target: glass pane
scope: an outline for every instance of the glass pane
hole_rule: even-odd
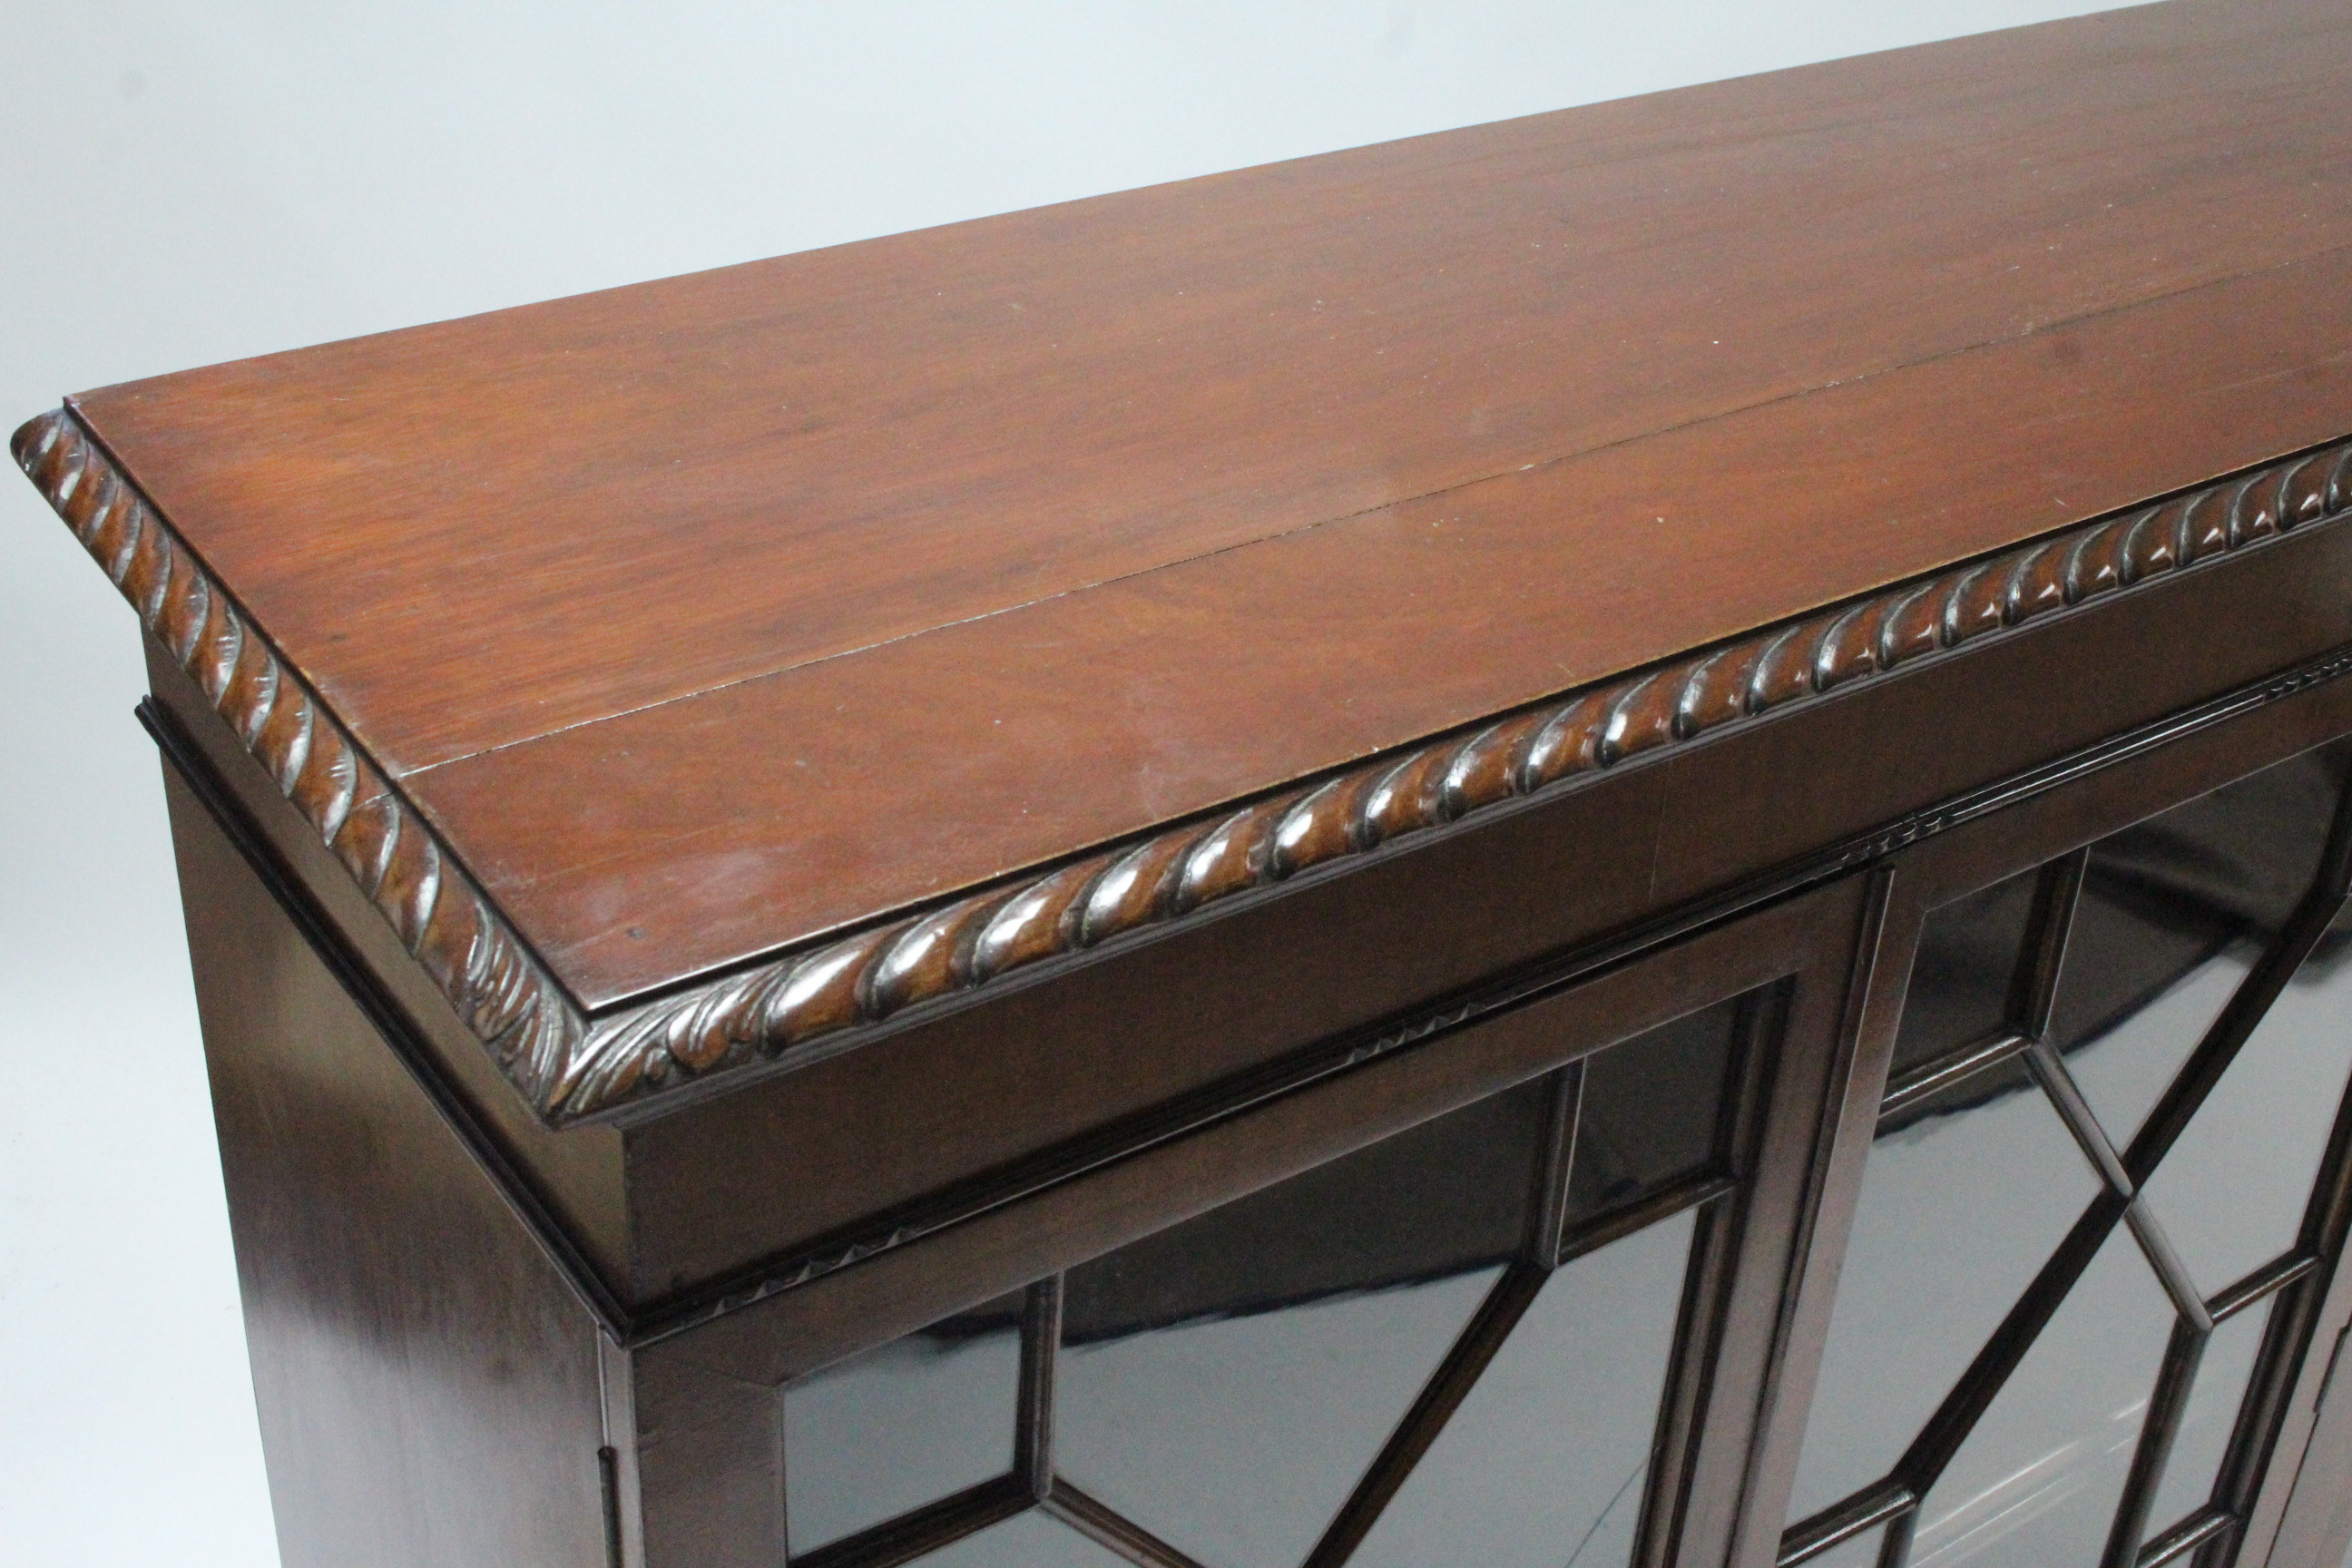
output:
[[[2334,748],[2297,756],[2111,836],[2093,848],[2053,1016],[2053,1039],[2063,1052],[2085,1054],[2074,1071],[2084,1093],[2117,1145],[2126,1144],[2231,992],[2235,980],[2276,933],[2314,878],[2343,769],[2343,752]]]
[[[1911,1555],[1915,1568],[2070,1568],[2098,1563],[2120,1498],[2174,1319],[2172,1307],[2126,1227],[2119,1226],[2000,1394],[1927,1500]]]
[[[1892,1070],[1895,1076],[1958,1047],[2001,1029],[2011,1016],[2011,998],[2024,958],[2040,871],[2027,871],[1935,910],[1923,929],[1901,1019]]]
[[[2201,1290],[2212,1295],[2294,1246],[2352,1067],[2352,949],[2340,922],[2271,1007],[2146,1188],[2147,1196]]]
[[[1475,1563],[1489,1568],[1558,1568],[1565,1561],[1584,1568],[1623,1568],[1631,1560],[1696,1217],[1687,1211],[1565,1265],[1551,1278],[1350,1562],[1354,1568],[1430,1568],[1433,1564]]]
[[[1132,1244],[1069,1273],[1066,1288],[1065,1331],[1072,1344],[1091,1344],[1131,1331],[1220,1317],[1238,1317],[1335,1294],[1441,1278],[1502,1262],[1522,1246],[1550,1110],[1551,1083],[1534,1081],[1437,1119]]]
[[[2260,1350],[2262,1339],[2275,1302],[2274,1297],[2218,1325],[2201,1358],[2187,1410],[2149,1516],[2148,1537],[2153,1538],[2182,1521],[2209,1500]]]
[[[1128,1568],[1127,1560],[1100,1546],[1063,1523],[1034,1510],[1018,1515],[917,1560],[919,1568]]]
[[[2079,910],[2067,973],[2096,964],[2120,971],[2132,963],[2121,954],[2137,954],[2160,972],[2151,991],[2132,1002],[2089,1037],[2062,1044],[2071,1071],[2090,1107],[2120,1152],[2127,1145],[2259,955],[2251,945],[2228,947],[2201,956],[2186,954],[2115,915],[2111,907],[2095,904],[2087,894]]]
[[[2042,1092],[1996,1069],[1954,1087],[1948,1109],[1882,1135],[1873,1146],[1841,1279],[1789,1517],[1802,1520],[1885,1475],[2099,1189],[2092,1168]],[[1968,1103],[1970,1089],[1986,1081],[1997,1086],[1992,1097]]]
[[[1549,1080],[1538,1080],[1414,1129],[1111,1254],[1067,1275],[1055,1419],[1057,1468],[1083,1489],[1214,1568],[1286,1568],[1302,1560],[1523,1240],[1550,1100]]]
[[[1021,1292],[1015,1292],[823,1371],[787,1390],[783,1397],[788,1545],[797,1554],[1011,1470],[1017,1407]]]
[[[1727,1077],[1734,1056],[1742,1003],[1737,998],[1664,1025],[1588,1058],[1567,1209],[1571,1225],[1636,1199],[1714,1163]]]

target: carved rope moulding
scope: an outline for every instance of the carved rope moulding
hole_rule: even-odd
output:
[[[16,458],[287,797],[342,863],[520,1090],[551,1121],[567,1121],[640,1100],[664,1087],[776,1057],[793,1047],[980,988],[1012,972],[1172,921],[1217,902],[1805,700],[2043,615],[2177,571],[2352,508],[2352,441],[2286,460],[1547,702],[1497,721],[854,936],[768,963],[626,1014],[585,1019],[368,758],[67,413],[32,420],[15,437]]]
[[[341,725],[257,634],[246,616],[69,417],[60,410],[33,420],[16,433],[11,447],[20,465],[137,610],[144,626],[191,677],[245,747],[348,871],[516,1087],[542,1105],[579,1050],[585,1029],[576,1011]]]

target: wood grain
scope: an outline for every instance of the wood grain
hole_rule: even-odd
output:
[[[983,984],[1028,964],[1087,949],[1389,844],[1958,648],[1976,640],[2352,510],[2352,443],[2343,443],[1937,576],[1693,655],[1185,826],[705,987],[598,1026],[564,1085],[563,1106],[575,1114],[611,1107],[664,1081],[772,1057],[793,1045]]]
[[[2352,181],[2336,105],[2352,77],[2352,15],[2322,0],[2179,1],[1310,159],[102,389],[19,435],[19,455],[541,1115],[561,1120],[940,1001],[1632,757],[1905,658],[1900,648],[1821,650],[1801,678],[1768,659],[1766,631],[1835,640],[1942,574],[2157,496],[2314,448],[2352,430]]]
[[[601,1020],[589,1021],[543,974],[424,824],[339,731],[142,500],[60,412],[18,433],[16,458],[141,611],[143,619],[481,1037],[520,1091],[551,1120],[605,1112],[673,1081],[773,1058],[788,1047],[978,987],[1015,970],[1089,949],[1522,797],[1530,796],[2147,582],[2157,581],[2352,510],[2352,442],[2337,443],[1947,573],[1689,656],[1203,820]]]
[[[74,406],[392,774],[2021,333],[2352,243],[2352,171],[2339,127],[2352,20],[2334,0],[2185,0],[1481,127],[908,235],[112,387]],[[1601,526],[1547,516],[1565,562]],[[1728,523],[1688,557],[1748,542]]]
[[[16,432],[11,449],[16,460],[131,604],[154,641],[198,687],[206,701],[352,879],[513,1084],[535,1103],[544,1103],[583,1042],[585,1026],[577,1010],[452,857],[219,584],[71,420],[60,412],[33,420]]]
[[[539,1245],[293,923],[288,921],[197,803],[166,773],[181,883],[189,894],[187,929],[278,1548],[282,1568],[414,1568],[422,1563],[512,1563],[541,1568],[607,1568],[596,1455],[604,1438],[598,1328]]]
[[[1414,502],[1221,553],[448,764],[403,781],[559,974],[593,1008],[965,892],[1561,694],[2343,435],[2352,427],[2352,252],[2345,252]]]

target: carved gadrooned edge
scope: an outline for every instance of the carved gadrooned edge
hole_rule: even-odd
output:
[[[136,609],[146,629],[167,650],[357,884],[512,1082],[542,1109],[555,1103],[559,1087],[575,1070],[587,1033],[584,1020],[385,777],[70,416],[59,409],[36,418],[16,432],[11,449],[20,466]]]
[[[2352,508],[2352,443],[2345,443],[2073,529],[1988,560],[1897,587],[1599,686],[1127,847],[746,973],[599,1026],[559,1090],[564,1112],[577,1116],[623,1104],[658,1087],[776,1056],[797,1045],[984,985],[1014,971],[1182,918],[1204,907],[1615,766],[2081,603],[2175,573]]]
[[[1178,921],[1209,906],[1697,738],[2075,605],[2180,571],[2352,508],[2352,442],[2341,443],[1622,677],[1054,870],[758,966],[613,1017],[585,1021],[414,813],[131,487],[62,410],[32,421],[15,438],[16,458],[363,890],[536,1109],[553,1122],[592,1115],[980,988],[1013,973]]]

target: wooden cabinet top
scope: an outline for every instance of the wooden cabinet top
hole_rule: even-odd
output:
[[[925,1002],[1890,664],[2109,584],[2021,545],[2352,431],[2352,15],[2337,0],[2179,1],[1478,127],[780,258],[100,389],[20,432],[18,457],[544,1113],[592,1111],[754,1038],[772,1049]],[[2277,521],[2333,506],[2331,479],[2286,465],[2263,471]],[[2173,564],[2110,530],[2116,582]],[[1996,556],[2000,583],[1956,569]]]

